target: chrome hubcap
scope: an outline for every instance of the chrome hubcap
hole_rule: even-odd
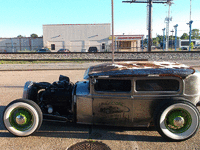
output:
[[[183,126],[185,122],[183,117],[176,117],[174,120],[174,125],[177,127],[182,127]]]
[[[16,123],[20,125],[24,124],[25,122],[25,117],[21,115],[18,115],[16,118]]]

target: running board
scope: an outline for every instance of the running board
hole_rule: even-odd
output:
[[[66,117],[53,115],[49,114],[43,114],[44,119],[42,120],[47,121],[61,122],[72,122],[72,120],[70,120]]]

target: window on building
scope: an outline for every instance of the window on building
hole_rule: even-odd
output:
[[[119,48],[122,49],[131,49],[131,41],[120,41],[119,44]]]
[[[130,92],[131,90],[131,80],[123,80],[107,79],[97,79],[95,85],[94,84],[95,91],[113,92]]]
[[[157,80],[137,80],[136,83],[136,91],[178,91],[179,89],[179,81],[174,79],[161,79]]]
[[[55,44],[51,44],[51,50],[55,50]]]
[[[181,46],[189,46],[189,41],[181,41]],[[194,41],[190,41],[193,42],[194,46],[196,42]]]
[[[105,43],[102,43],[102,49],[105,50]]]

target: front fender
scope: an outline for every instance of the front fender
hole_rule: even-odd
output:
[[[29,90],[34,83],[33,81],[27,81],[24,86],[22,98],[24,99],[28,99],[28,96]]]

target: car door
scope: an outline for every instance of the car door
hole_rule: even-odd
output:
[[[93,123],[96,124],[110,125],[119,126],[128,126],[132,123],[133,105],[133,100],[131,96],[132,94],[132,83],[133,85],[131,78],[105,78],[99,79],[100,78],[96,79],[94,84],[91,86],[92,90],[92,95],[93,103],[92,101],[93,113]]]

